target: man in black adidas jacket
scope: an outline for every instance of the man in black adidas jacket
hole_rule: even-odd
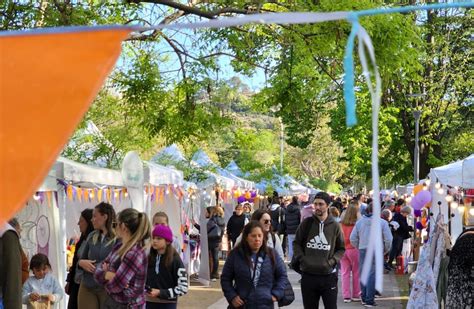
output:
[[[314,204],[315,212],[313,216],[308,218],[303,221],[296,232],[295,239],[293,243],[294,257],[299,261],[302,274],[301,286],[304,308],[318,308],[320,297],[322,297],[325,308],[337,308],[337,283],[338,277],[336,267],[337,263],[342,257],[345,251],[344,241],[342,231],[340,226],[328,212],[329,205],[331,201],[330,196],[324,192],[319,192],[315,197]]]

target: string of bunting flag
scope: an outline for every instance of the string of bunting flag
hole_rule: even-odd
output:
[[[128,198],[129,195],[126,188],[122,187],[112,187],[108,186],[93,188],[86,188],[70,183],[58,178],[58,184],[62,186],[68,200],[80,202],[93,203],[107,202],[112,204],[119,203]],[[144,188],[146,194],[150,197],[150,201],[156,205],[162,205],[165,200],[165,196],[172,194],[180,201],[190,202],[191,199],[194,200],[198,197],[198,194],[205,196],[209,194],[205,189],[189,188],[185,189],[175,184],[159,185],[151,185],[147,184]],[[231,198],[236,198],[238,203],[249,202],[253,202],[257,199],[264,197],[258,194],[258,190],[243,190],[239,187],[235,187],[230,190],[224,190],[219,186],[213,187],[213,193],[218,195],[219,199],[225,202],[229,202]],[[45,200],[51,208],[53,195],[57,200],[57,192],[53,191],[37,191],[32,198],[42,204]]]

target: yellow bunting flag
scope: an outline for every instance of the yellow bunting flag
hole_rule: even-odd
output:
[[[2,203],[0,210],[0,226],[22,208],[42,182],[62,149],[101,88],[105,79],[113,67],[121,51],[121,42],[128,37],[132,29],[125,27],[75,27],[70,28],[53,28],[23,31],[0,32],[0,175],[0,195]]]
[[[76,197],[79,202],[82,202],[82,190],[83,192],[82,188],[77,188],[76,191]]]
[[[104,189],[98,189],[97,194],[97,200],[98,202],[102,202],[103,190]]]
[[[111,203],[111,189],[107,188],[105,189],[106,199],[108,203]]]
[[[73,196],[73,190],[72,185],[68,185],[66,189],[66,194],[70,202],[71,200],[72,202]]]
[[[46,194],[49,208],[50,206],[51,208],[52,202],[52,193],[51,191],[47,191]]]

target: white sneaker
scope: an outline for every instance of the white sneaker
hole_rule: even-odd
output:
[[[211,280],[212,282],[216,282],[218,280],[216,278],[212,278]]]
[[[345,298],[344,301],[344,303],[350,303],[351,301],[351,299],[349,298]]]

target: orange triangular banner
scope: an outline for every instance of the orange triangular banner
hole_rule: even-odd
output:
[[[121,51],[121,41],[127,38],[132,29],[126,27],[90,28],[78,28],[44,29],[36,31],[0,32],[0,195],[3,203],[0,209],[0,225],[16,213],[40,185],[54,161],[92,102],[115,63]]]

